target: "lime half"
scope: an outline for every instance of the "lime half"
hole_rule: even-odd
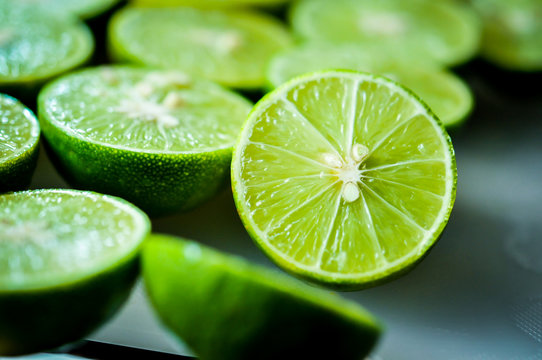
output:
[[[237,208],[248,232],[265,253],[280,266],[298,276],[334,287],[355,289],[372,285],[411,267],[433,246],[446,224],[455,198],[456,172],[454,153],[449,137],[440,122],[417,97],[396,83],[378,76],[347,71],[328,71],[296,78],[267,95],[255,107],[248,119],[235,150],[232,165],[232,184]]]
[[[374,1],[370,0],[305,0],[300,2],[292,9],[291,20],[295,32],[305,40],[338,43],[355,43],[360,47],[376,45],[381,48],[394,52],[396,57],[408,62],[411,57],[425,57],[446,65],[456,65],[467,61],[477,53],[481,34],[481,27],[477,18],[472,9],[457,2],[445,1],[411,0],[407,1],[389,0]]]
[[[292,354],[302,354],[303,359],[331,359],[360,360],[372,349],[380,333],[380,327],[371,315],[357,304],[324,291],[306,286],[283,275],[250,264],[241,259],[219,253],[195,243],[172,237],[154,235],[145,244],[142,255],[143,273],[146,289],[153,304],[164,324],[187,343],[201,359],[240,360],[268,360],[292,358]]]
[[[292,0],[132,0],[133,3],[145,6],[187,6],[208,9],[218,9],[239,7],[254,6],[270,7],[285,3]]]
[[[292,40],[284,25],[268,16],[252,12],[233,11],[229,12],[206,11],[190,8],[128,8],[118,13],[112,20],[109,36],[112,53],[117,60],[167,68],[179,69],[191,75],[202,76],[228,86],[239,88],[258,88],[264,85],[265,67],[272,55],[290,45]]]
[[[66,12],[77,16],[83,19],[88,19],[97,16],[111,8],[116,4],[120,2],[120,0],[79,0],[75,1],[71,0],[17,0],[18,2],[35,6],[41,6],[48,9],[60,12]]]
[[[150,224],[146,216],[138,209],[122,200],[94,193],[65,190],[39,190],[0,195],[0,355],[17,355],[51,349],[81,339],[113,315],[127,297],[138,273],[137,255],[140,245],[149,232]]]
[[[456,126],[464,120],[471,111],[473,104],[473,96],[467,85],[461,79],[450,72],[441,69],[433,64],[429,64],[421,60],[405,62],[395,59],[384,51],[368,51],[357,46],[347,45],[340,46],[326,45],[308,45],[288,50],[274,57],[268,69],[268,80],[274,88],[292,78],[310,72],[332,69],[342,69],[355,70],[379,74],[401,83],[413,91],[427,103],[443,123],[448,127]]]
[[[48,85],[40,94],[38,107],[43,133],[52,151],[56,165],[69,182],[77,187],[120,196],[134,203],[153,215],[159,215],[190,208],[214,195],[227,178],[233,145],[252,105],[242,97],[211,82],[194,79],[180,72],[126,67],[102,67],[85,70],[65,76]]]
[[[89,29],[81,22],[74,18],[48,12],[44,8],[18,2],[2,0],[0,4],[0,88],[22,86],[30,87],[36,86],[49,79],[84,63],[91,55],[93,48],[93,39]]]

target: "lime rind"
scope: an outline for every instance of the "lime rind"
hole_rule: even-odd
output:
[[[457,171],[455,157],[451,140],[440,120],[436,117],[428,106],[415,94],[403,86],[383,77],[371,74],[345,70],[331,70],[302,75],[287,82],[265,96],[255,105],[246,122],[233,153],[232,167],[231,171],[234,200],[242,221],[248,233],[255,242],[271,260],[290,273],[303,279],[342,290],[355,290],[373,286],[394,278],[414,267],[436,243],[447,224],[455,201],[457,182]],[[343,76],[362,79],[367,79],[391,87],[401,92],[407,97],[411,97],[417,100],[419,109],[431,120],[434,127],[441,136],[450,151],[446,151],[447,177],[453,181],[446,181],[446,195],[442,202],[448,205],[441,208],[434,224],[427,232],[423,240],[407,254],[391,263],[384,269],[380,268],[370,272],[356,273],[345,273],[329,272],[313,267],[301,264],[295,260],[284,255],[275,247],[265,240],[266,236],[253,220],[251,215],[247,211],[245,192],[242,182],[238,177],[241,172],[241,154],[245,147],[251,132],[250,119],[255,118],[272,104],[276,102],[277,94],[281,94],[308,80],[334,76]]]
[[[44,189],[18,192],[0,196],[0,228],[4,238],[0,240],[1,257],[0,268],[0,294],[5,294],[68,287],[84,282],[101,274],[110,272],[135,258],[144,239],[150,231],[150,222],[145,214],[133,205],[122,199],[87,191]],[[15,243],[16,238],[25,243],[23,245]],[[97,228],[90,228],[93,224]]]

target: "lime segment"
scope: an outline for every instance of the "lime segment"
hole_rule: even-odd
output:
[[[109,37],[114,57],[119,60],[165,68],[179,69],[191,75],[202,76],[228,86],[239,88],[257,88],[263,86],[265,66],[273,54],[283,49],[291,44],[291,38],[285,27],[273,18],[260,14],[248,12],[213,12],[182,8],[129,8],[120,12],[111,23]]]
[[[292,273],[330,286],[353,288],[369,286],[411,267],[434,244],[447,222],[455,196],[456,171],[453,149],[448,135],[427,107],[412,94],[392,81],[368,74],[340,71],[328,71],[297,78],[276,89],[259,102],[249,117],[236,148],[232,164],[232,182],[237,207],[244,224],[256,243],[278,264]]]
[[[143,274],[146,288],[153,305],[166,326],[181,338],[203,359],[219,359],[228,360],[289,358],[293,354],[301,354],[308,358],[362,359],[373,347],[380,332],[380,327],[371,315],[358,305],[326,292],[303,285],[285,276],[250,264],[240,259],[222,254],[189,241],[161,235],[154,235],[146,243],[142,254]]]
[[[33,173],[36,165],[39,143],[40,130],[38,122],[34,115],[23,105],[15,99],[0,93],[0,192],[19,190],[24,188],[29,185]]]

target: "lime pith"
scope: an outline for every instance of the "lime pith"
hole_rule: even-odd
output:
[[[392,81],[374,75],[343,71],[329,71],[309,75],[292,80],[269,94],[256,105],[246,123],[234,152],[232,167],[232,184],[237,208],[245,226],[255,241],[277,264],[296,275],[331,286],[346,288],[359,288],[372,285],[406,270],[419,261],[435,243],[447,222],[455,197],[456,172],[454,152],[446,131],[427,107],[410,92]]]

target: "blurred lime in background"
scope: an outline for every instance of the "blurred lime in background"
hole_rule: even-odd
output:
[[[227,8],[253,6],[263,6],[268,7],[282,4],[292,1],[290,0],[132,0],[133,4],[148,6],[188,6],[209,9]]]
[[[12,2],[16,2],[24,4],[29,4],[35,6],[41,6],[50,10],[51,11],[58,11],[71,13],[83,19],[90,19],[108,10],[121,1],[122,0],[48,0],[11,0]]]

